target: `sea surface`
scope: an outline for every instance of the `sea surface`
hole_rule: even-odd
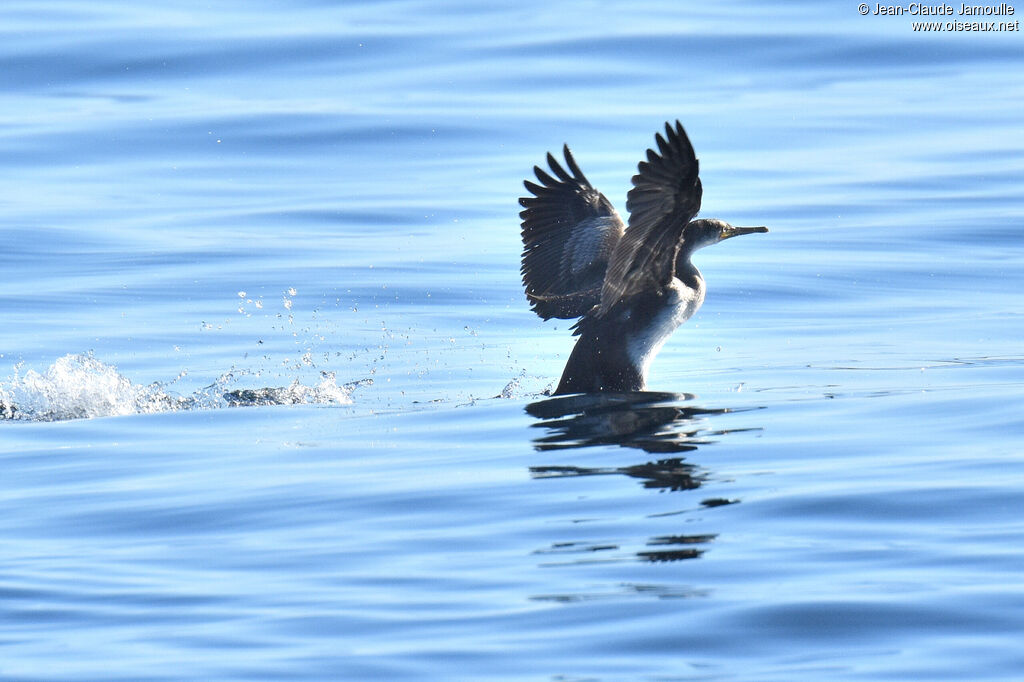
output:
[[[467,2],[183,1],[144,3],[6,0],[0,13],[0,680],[1016,680],[1024,670],[1024,47],[1020,31],[917,31],[913,20],[962,18],[862,15],[855,2],[521,2],[499,7]],[[658,129],[679,118],[701,158],[705,216],[771,230],[706,249],[695,258],[709,285],[705,305],[662,349],[643,395],[549,397],[573,344],[568,321],[543,322],[530,311],[519,283],[519,197],[533,166],[568,142],[587,177],[623,211],[631,177]]]

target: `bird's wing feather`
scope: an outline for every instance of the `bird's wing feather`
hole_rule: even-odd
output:
[[[633,186],[627,196],[628,228],[612,254],[604,280],[597,314],[603,316],[618,302],[640,292],[668,285],[671,280],[683,229],[699,212],[702,195],[698,162],[691,144],[681,124],[676,120],[675,128],[666,122],[664,138],[660,133],[656,135],[657,151],[649,148],[646,160],[638,163],[638,172],[632,179]]]
[[[540,185],[528,180],[523,183],[532,196],[523,197],[518,201],[525,209],[521,211],[523,248],[521,272],[526,294],[534,311],[543,318],[572,318],[581,316],[598,303],[608,261],[626,226],[607,198],[590,184],[577,165],[569,149],[566,145],[563,149],[567,171],[549,152],[547,159],[552,175],[538,167],[533,168]]]

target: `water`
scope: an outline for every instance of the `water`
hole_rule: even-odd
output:
[[[6,3],[0,13],[0,227],[0,366],[0,680],[169,679],[1017,679],[1024,663],[1019,644],[1024,625],[1023,321],[1024,58],[1019,33],[915,33],[909,17],[860,16],[855,5],[523,3],[502,9],[455,3],[164,3],[159,9],[110,3]],[[517,198],[531,166],[568,141],[587,176],[621,209],[635,165],[665,120],[682,119],[702,161],[704,215],[773,230],[702,251],[697,259],[710,288],[704,307],[668,343],[652,367],[651,394],[596,400],[546,397],[572,347],[567,325],[534,318],[519,288]]]

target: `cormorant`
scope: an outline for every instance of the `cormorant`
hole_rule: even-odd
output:
[[[764,227],[735,227],[718,219],[696,219],[702,196],[698,162],[684,128],[677,119],[674,127],[666,122],[664,135],[656,134],[657,151],[649,148],[646,160],[640,162],[627,197],[628,229],[607,198],[590,184],[577,165],[567,145],[563,147],[566,169],[549,152],[546,158],[554,177],[537,166],[533,168],[539,183],[523,181],[531,196],[520,198],[523,248],[521,271],[527,297],[533,310],[542,318],[580,318],[572,328],[578,338],[554,394],[608,391],[629,392],[645,390],[648,366],[669,336],[703,304],[706,283],[690,258],[696,250],[738,235],[769,231]]]

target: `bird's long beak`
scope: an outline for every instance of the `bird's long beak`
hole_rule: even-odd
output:
[[[722,240],[742,235],[756,233],[766,233],[769,231],[767,227],[763,226],[743,227],[730,226],[723,230],[721,237]]]

